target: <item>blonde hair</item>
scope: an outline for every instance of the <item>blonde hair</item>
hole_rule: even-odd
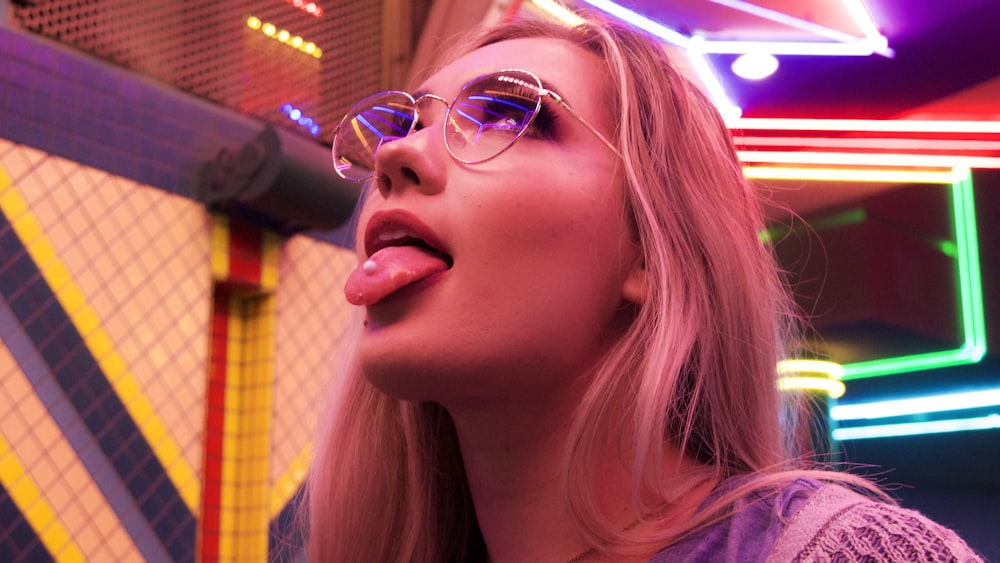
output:
[[[759,198],[743,176],[727,129],[707,97],[676,70],[662,49],[650,39],[625,26],[584,13],[585,24],[572,28],[536,21],[520,21],[476,33],[458,48],[456,56],[489,44],[525,36],[568,39],[605,60],[610,80],[605,90],[612,122],[620,124],[612,139],[623,156],[626,200],[649,278],[648,294],[625,334],[598,368],[575,415],[564,467],[566,501],[582,536],[600,551],[626,553],[661,547],[724,516],[727,504],[749,490],[819,473],[806,470],[788,437],[799,434],[776,386],[776,362],[785,356],[784,343],[793,339],[794,309],[770,250],[757,237],[764,225]],[[320,561],[461,561],[478,530],[455,433],[447,412],[433,403],[398,401],[375,390],[350,364],[340,376],[335,405],[319,439],[309,481],[310,559]],[[654,522],[676,496],[696,483],[745,475],[757,477],[725,494],[685,523],[623,530],[599,511],[593,469],[599,441],[608,436],[625,436],[618,448],[631,471],[634,510]],[[664,451],[669,444],[701,464],[666,482],[663,476],[681,468],[663,468]],[[832,478],[864,487],[862,480],[843,474]]]

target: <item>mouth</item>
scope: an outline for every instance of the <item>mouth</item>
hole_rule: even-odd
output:
[[[376,305],[392,297],[412,293],[433,284],[435,280],[441,280],[441,274],[450,270],[454,263],[451,253],[444,246],[433,230],[411,213],[399,210],[377,212],[373,215],[366,229],[364,247],[367,259],[355,269],[349,277],[345,286],[345,296],[351,304],[369,306]]]
[[[453,265],[454,261],[450,253],[444,249],[444,245],[433,231],[416,217],[407,212],[399,211],[378,212],[371,218],[365,233],[365,253],[369,258],[383,249],[393,247],[410,247],[423,252],[443,261],[449,270]]]

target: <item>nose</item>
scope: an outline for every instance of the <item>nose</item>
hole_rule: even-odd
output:
[[[414,131],[406,137],[384,144],[375,155],[375,171],[376,185],[383,198],[387,198],[392,192],[407,189],[415,189],[427,195],[437,193],[443,189],[447,167],[451,161],[444,143],[440,119]],[[429,117],[430,112],[421,115],[421,124],[424,116]]]

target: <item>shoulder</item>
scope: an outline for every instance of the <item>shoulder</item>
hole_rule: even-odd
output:
[[[823,486],[820,482],[806,478],[791,479],[778,487],[753,488],[752,479],[738,478],[722,484],[710,496],[706,504],[731,494],[740,494],[727,507],[725,516],[662,550],[651,561],[655,563],[699,562],[704,561],[755,562],[764,561],[778,538],[795,515]],[[742,493],[736,492],[748,486],[749,490]]]
[[[826,561],[831,559],[845,561],[877,560],[882,561],[983,561],[957,534],[916,512],[866,497],[839,485],[827,484],[817,489],[789,521],[772,548],[768,563]]]

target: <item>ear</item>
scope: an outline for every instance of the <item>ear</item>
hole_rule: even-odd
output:
[[[642,304],[646,301],[649,290],[649,272],[646,270],[644,261],[640,256],[634,262],[624,280],[622,286],[622,297],[627,301],[636,304]]]

